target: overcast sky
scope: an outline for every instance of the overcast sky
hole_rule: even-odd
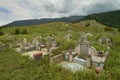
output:
[[[120,0],[0,0],[0,25],[4,25],[5,24],[16,20],[31,19],[49,18],[62,17],[66,16],[81,15],[85,15],[93,13],[103,12],[115,10],[119,10],[120,8]]]

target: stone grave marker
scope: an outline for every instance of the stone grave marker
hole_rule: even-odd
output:
[[[25,37],[23,40],[23,45],[24,47],[27,46],[27,39]]]
[[[89,51],[90,43],[91,42],[89,42],[85,40],[85,42],[84,40],[81,44],[80,42],[80,52],[79,57],[82,58],[86,59],[87,56]]]
[[[71,39],[71,34],[67,34],[66,36],[65,34],[65,39],[68,41],[72,40]]]
[[[41,50],[39,42],[37,38],[34,38],[32,42],[32,45],[36,47],[36,50],[40,51]]]

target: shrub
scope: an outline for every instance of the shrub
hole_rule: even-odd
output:
[[[0,30],[0,35],[4,35],[5,34],[1,31]]]
[[[89,27],[90,25],[90,23],[88,23],[84,26]]]
[[[118,32],[120,32],[120,28],[118,28]]]
[[[104,30],[105,31],[113,31],[113,29],[109,27],[105,27]]]
[[[15,29],[14,35],[15,34],[17,35],[20,34],[20,30],[19,29]]]
[[[28,33],[27,30],[24,30],[20,33],[23,34],[27,34]]]

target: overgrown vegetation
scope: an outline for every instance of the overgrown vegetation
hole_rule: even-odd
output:
[[[98,44],[98,38],[101,36],[106,36],[110,37],[113,41],[113,45],[111,48],[109,55],[105,64],[104,71],[97,76],[96,75],[94,69],[92,70],[81,71],[74,73],[73,73],[69,70],[63,68],[53,63],[49,63],[49,55],[37,61],[32,60],[27,57],[24,57],[20,54],[16,52],[15,52],[14,48],[12,49],[8,49],[5,51],[0,52],[0,80],[119,80],[120,78],[120,61],[120,53],[119,55],[120,49],[120,33],[113,33],[113,31],[111,30],[107,31],[103,30],[107,27],[94,21],[85,21],[74,24],[68,23],[50,23],[42,25],[31,26],[27,27],[14,27],[10,28],[8,27],[0,29],[5,32],[3,33],[7,33],[1,36],[0,37],[0,42],[6,44],[17,41],[19,38],[22,39],[26,37],[28,41],[32,41],[33,38],[38,36],[42,36],[44,39],[47,35],[51,35],[54,34],[54,38],[55,38],[60,48],[54,51],[53,50],[53,54],[59,54],[63,51],[72,48],[70,49],[74,49],[74,47],[78,45],[78,41],[80,37],[80,35],[84,32],[93,34],[93,36],[89,36],[88,39],[91,43],[97,50],[106,50],[106,46],[104,44],[103,46],[99,45]],[[64,39],[64,37],[68,32],[68,30],[71,30],[72,37],[71,41],[68,41]],[[27,30],[27,34],[20,34],[21,31],[25,31],[23,30]],[[92,24],[89,27],[84,26],[86,25],[84,24],[88,23]],[[16,31],[17,34],[19,33],[19,35],[15,35],[12,34]],[[114,28],[114,30],[118,31],[117,28]],[[95,23],[93,24],[90,23]],[[65,25],[67,24],[68,26]]]

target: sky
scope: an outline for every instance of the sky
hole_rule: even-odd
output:
[[[0,0],[0,26],[11,22],[17,20],[33,19],[50,18],[54,18],[65,17],[77,15],[86,15],[94,13],[104,12],[116,10],[120,10],[120,0]]]

